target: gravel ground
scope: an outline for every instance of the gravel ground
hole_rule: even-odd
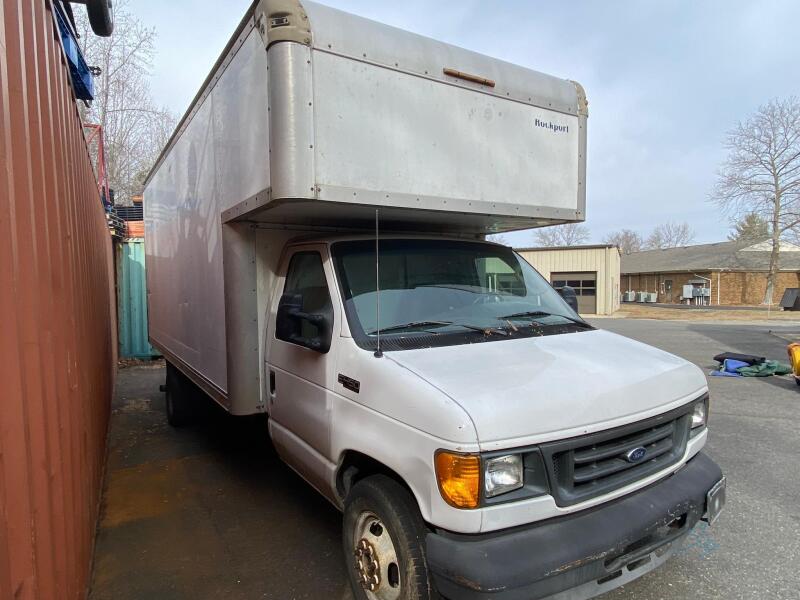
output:
[[[271,598],[276,600],[311,599],[352,600],[346,584],[339,536],[341,515],[281,462],[270,447],[263,418],[229,418],[209,408],[205,419],[180,431],[169,428],[163,419],[163,367],[138,365],[120,371],[111,427],[105,491],[96,547],[91,600],[132,599],[191,600]],[[712,403],[708,452],[721,466],[728,479],[728,506],[714,527],[698,526],[683,551],[661,568],[603,597],[608,600],[705,599],[800,599],[800,437],[800,391],[790,378],[746,379],[710,378]],[[596,319],[597,326],[662,348],[691,360],[708,372],[713,366],[712,355],[724,350],[754,353],[785,361],[786,341],[800,338],[800,323],[775,324],[733,322],[660,321],[641,319]]]

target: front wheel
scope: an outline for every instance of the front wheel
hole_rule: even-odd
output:
[[[343,544],[349,577],[354,595],[357,600],[436,600],[440,598],[431,581],[426,561],[425,542],[426,529],[413,496],[400,484],[385,475],[375,475],[360,481],[352,488],[345,502],[343,533]]]

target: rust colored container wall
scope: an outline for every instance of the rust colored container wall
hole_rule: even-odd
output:
[[[111,244],[49,0],[3,0],[0,7],[0,319],[0,599],[77,599],[85,597],[101,484],[107,425],[115,364],[115,313],[111,303]]]

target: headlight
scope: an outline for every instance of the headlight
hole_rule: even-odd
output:
[[[475,454],[462,454],[441,449],[435,453],[434,464],[439,490],[444,500],[451,506],[461,509],[471,509],[527,499],[549,494],[548,480],[543,458],[538,448],[531,447],[512,454],[506,455],[494,452],[485,457]]]
[[[704,400],[696,403],[692,413],[691,428],[693,429],[707,425],[708,409],[708,399]]]
[[[484,472],[484,484],[486,497],[489,498],[521,488],[523,485],[523,463],[521,455],[507,455],[489,459],[485,461]]]

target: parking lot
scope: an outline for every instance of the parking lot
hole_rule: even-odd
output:
[[[280,461],[271,449],[264,418],[229,418],[212,410],[196,425],[179,430],[170,429],[163,416],[163,396],[157,387],[164,382],[164,368],[158,365],[126,368],[119,372],[110,436],[104,500],[96,545],[91,600],[157,599],[350,599],[341,555],[340,514]],[[712,529],[701,523],[681,553],[664,567],[605,597],[610,599],[715,598],[798,598],[800,579],[800,475],[796,462],[800,454],[800,390],[791,377],[755,379],[711,378],[711,434],[707,452],[720,464],[728,479],[728,507]],[[800,339],[800,323],[693,322],[626,319],[598,319],[594,325],[659,347],[691,360],[708,372],[714,366],[713,355],[726,350],[758,354],[786,362],[785,348],[789,340]]]

